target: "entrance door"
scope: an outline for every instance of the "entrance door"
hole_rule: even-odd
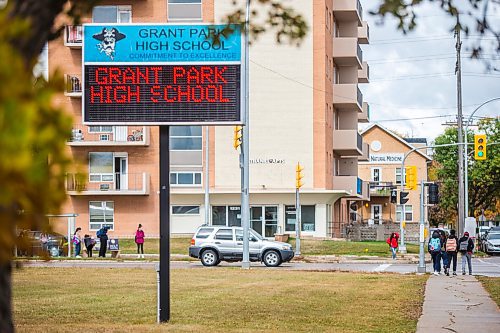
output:
[[[375,224],[376,223],[381,224],[382,216],[382,205],[377,204],[375,205],[371,205],[371,217]]]
[[[128,141],[127,140],[127,126],[114,126],[114,135],[115,141],[124,142]]]
[[[277,231],[278,222],[277,213],[277,206],[255,206],[250,208],[250,218],[251,228],[261,235],[267,238],[269,237],[273,237]]]
[[[128,166],[127,157],[125,156],[115,156],[115,189],[118,190],[127,190],[128,188]]]

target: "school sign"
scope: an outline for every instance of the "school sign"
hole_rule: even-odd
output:
[[[83,58],[84,88],[82,106],[84,124],[93,125],[125,124],[132,125],[167,125],[198,124],[202,125],[241,124],[243,120],[243,70],[241,32],[239,26],[232,26],[234,32],[230,34],[223,34],[224,25],[183,25],[85,24],[84,29]]]

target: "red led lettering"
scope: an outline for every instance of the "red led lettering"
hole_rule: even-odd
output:
[[[213,74],[213,70],[212,67],[208,66],[201,66],[200,70],[201,74],[201,83],[206,83],[204,82],[213,83],[213,81],[211,78]]]
[[[174,97],[169,97],[169,90],[172,90],[175,94],[176,90],[172,85],[167,85],[164,89],[164,99],[168,102],[176,102],[177,100],[176,96],[174,94]]]
[[[116,86],[114,90],[114,95],[113,93],[114,101],[117,103],[124,103],[127,101],[126,86]],[[125,92],[119,95],[118,94],[119,91],[122,91]]]
[[[91,103],[95,103],[95,98],[99,98],[99,103],[103,103],[103,91],[102,87],[96,87],[92,86],[90,87],[91,97]],[[94,90],[97,89],[98,91]]]
[[[177,89],[178,101],[182,102],[184,97],[186,102],[189,102],[190,100],[190,91],[189,86],[185,87],[181,86],[178,86]],[[181,91],[184,87],[185,91]]]
[[[140,103],[140,88],[139,86],[135,86],[135,91],[132,91],[132,87],[129,86],[128,89],[128,100],[127,100],[130,104],[131,100],[131,97],[135,97],[136,98],[135,102],[138,103]]]
[[[161,93],[155,90],[161,89],[159,85],[155,85],[151,87],[150,91],[153,96],[150,97],[153,102],[158,103],[159,101],[156,97],[162,96],[161,95]]]
[[[187,83],[189,84],[193,83],[191,82],[192,80],[195,82],[192,82],[198,84],[200,83],[199,76],[200,78],[200,74],[196,68],[192,67],[188,70],[187,75]]]
[[[113,84],[113,79],[115,82],[116,83],[121,84],[120,77],[121,71],[119,68],[115,67],[110,67],[109,70],[109,84]]]
[[[204,88],[200,85],[196,85],[196,86],[192,88],[191,96],[193,101],[197,103],[199,103],[203,102],[204,98]],[[197,98],[197,94],[196,90],[198,90],[198,94],[199,98]]]
[[[215,82],[220,82],[227,83],[227,81],[223,78],[222,74],[226,71],[227,67],[228,66],[224,66],[220,71],[216,65],[215,70]]]
[[[95,81],[99,84],[107,84],[107,75],[106,77],[107,72],[107,68],[103,67],[97,67],[95,71]],[[99,73],[102,72],[103,76],[101,79]]]
[[[173,70],[173,78],[174,84],[177,84],[177,79],[180,78],[184,77],[186,73],[185,69],[182,67],[174,67]]]
[[[151,69],[154,73],[154,84],[159,84],[159,72],[161,72],[162,68],[163,67],[151,67]]]
[[[111,99],[110,99],[112,88],[112,86],[106,86],[104,87],[106,91],[106,99],[105,103],[109,104],[113,103]]]
[[[132,71],[130,67],[127,67],[123,72],[123,76],[122,74],[123,79],[124,80],[122,80],[124,84],[130,83],[132,84],[136,84],[139,82],[136,82],[136,76],[134,72]],[[128,82],[129,81],[131,82]]]

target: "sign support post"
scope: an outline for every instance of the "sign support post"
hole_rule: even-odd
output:
[[[160,220],[160,291],[159,295],[160,301],[159,322],[168,322],[170,319],[170,192],[169,175],[170,171],[169,152],[169,126],[163,125],[159,126],[160,132],[160,168],[159,172],[160,180],[160,196],[159,200]]]

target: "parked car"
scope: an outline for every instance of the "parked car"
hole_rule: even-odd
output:
[[[18,256],[42,256],[44,251],[47,251],[50,256],[53,257],[66,256],[68,251],[68,243],[67,238],[63,235],[56,233],[52,233],[47,235],[48,237],[46,245],[46,248],[44,248],[41,240],[42,232],[38,231],[25,230],[20,233],[19,237],[27,237],[26,245],[27,245],[25,249],[18,248]]]
[[[194,258],[198,258],[204,266],[216,266],[222,261],[234,262],[243,260],[243,227],[208,226],[204,225],[197,229],[191,241],[191,245],[189,248],[189,255]],[[281,263],[290,261],[295,256],[291,245],[287,243],[274,241],[265,239],[255,231],[251,229],[249,231],[249,251],[250,261],[262,261],[266,266],[273,267],[281,265]]]
[[[487,254],[500,253],[500,231],[495,231],[497,232],[489,232],[485,237],[482,243],[482,248]]]

